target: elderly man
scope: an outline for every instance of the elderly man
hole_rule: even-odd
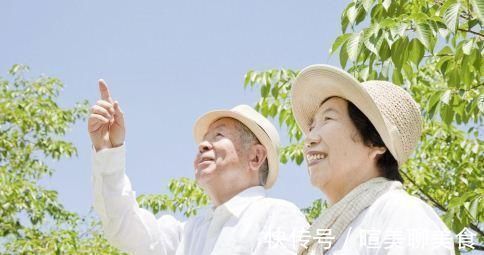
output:
[[[150,212],[138,207],[129,179],[125,174],[125,148],[124,144],[125,128],[123,114],[117,101],[113,101],[103,80],[99,80],[101,99],[91,109],[91,114],[88,121],[88,129],[94,149],[93,158],[94,208],[101,218],[106,237],[110,243],[124,251],[136,254],[294,254],[297,249],[297,236],[308,226],[304,217],[295,205],[283,200],[267,198],[264,188],[270,188],[276,180],[278,171],[278,159],[277,150],[279,139],[277,131],[268,120],[248,106],[241,105],[229,110],[213,111],[205,114],[196,121],[194,128],[195,140],[199,145],[194,163],[196,180],[209,196],[213,205],[203,213],[184,222],[180,222],[170,215],[165,215],[158,219]]]

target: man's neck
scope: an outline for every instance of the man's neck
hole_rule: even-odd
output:
[[[247,189],[258,185],[243,185],[235,186],[228,184],[230,185],[225,185],[221,187],[215,187],[211,189],[207,189],[205,190],[211,200],[213,205],[215,208],[223,204],[231,199],[238,194]]]

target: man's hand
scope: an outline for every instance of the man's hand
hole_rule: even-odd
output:
[[[119,147],[124,143],[125,135],[125,127],[123,114],[117,101],[113,101],[111,97],[106,83],[101,79],[99,82],[99,87],[101,98],[96,104],[92,106],[90,111],[91,113],[88,120],[88,131],[93,145],[97,151],[107,148]]]

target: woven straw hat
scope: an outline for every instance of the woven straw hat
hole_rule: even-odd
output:
[[[405,90],[387,81],[368,81],[361,83],[344,70],[326,65],[312,65],[303,69],[296,78],[292,88],[292,106],[295,119],[304,134],[308,133],[311,120],[321,104],[325,99],[335,96],[343,98],[353,103],[372,123],[381,137],[385,145],[397,161],[400,167],[406,161],[415,147],[421,135],[422,123],[419,106]]]
[[[262,145],[266,148],[269,171],[266,183],[265,183],[264,188],[268,189],[273,185],[277,178],[279,167],[278,149],[280,141],[278,131],[271,122],[251,107],[247,105],[239,105],[229,110],[217,110],[211,111],[199,117],[194,126],[194,136],[196,143],[202,142],[204,136],[207,132],[210,124],[219,119],[227,117],[235,119],[244,124],[258,139]]]

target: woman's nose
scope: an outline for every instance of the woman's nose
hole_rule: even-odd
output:
[[[319,135],[317,135],[314,131],[310,131],[307,135],[304,142],[304,146],[307,148],[309,148],[319,143],[321,139]]]

